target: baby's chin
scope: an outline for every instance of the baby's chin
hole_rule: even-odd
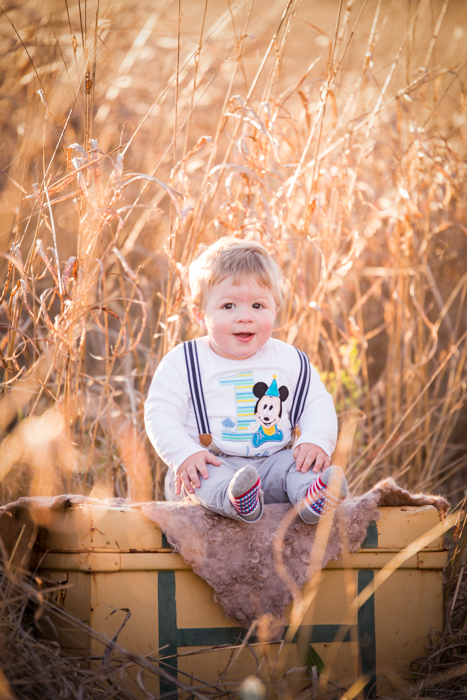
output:
[[[227,359],[238,360],[244,360],[248,359],[256,354],[260,348],[255,343],[238,341],[231,347],[223,346],[225,347],[220,347],[210,340],[210,347],[215,353]]]

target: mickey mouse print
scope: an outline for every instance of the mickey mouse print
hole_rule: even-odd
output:
[[[289,395],[289,390],[285,385],[278,387],[276,375],[273,375],[273,380],[269,386],[263,382],[257,382],[253,387],[253,392],[258,400],[255,407],[255,421],[249,426],[251,430],[255,431],[252,438],[252,443],[255,448],[259,447],[267,442],[281,442],[283,439],[283,432],[279,426],[281,422],[282,412],[282,405],[287,399]]]

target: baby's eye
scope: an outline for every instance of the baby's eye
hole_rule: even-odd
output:
[[[258,309],[263,308],[263,305],[260,303],[254,303],[253,306],[254,309]]]
[[[233,303],[227,303],[223,305],[223,308],[229,310],[235,307]]]

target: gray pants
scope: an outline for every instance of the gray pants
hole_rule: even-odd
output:
[[[207,480],[200,476],[201,485],[199,489],[195,487],[195,494],[190,494],[182,484],[181,495],[175,496],[175,472],[169,468],[165,482],[165,492],[167,500],[175,501],[187,498],[192,501],[216,513],[233,519],[244,520],[237,512],[230,501],[228,493],[228,486],[235,473],[249,463],[256,468],[261,480],[261,487],[263,494],[260,498],[261,507],[258,519],[263,515],[263,504],[280,503],[291,503],[295,505],[303,500],[310,484],[318,478],[319,474],[313,472],[311,468],[305,473],[296,470],[295,463],[291,449],[286,449],[266,457],[256,457],[252,458],[228,456],[222,454],[216,455],[222,463],[221,466],[206,465],[210,476]]]

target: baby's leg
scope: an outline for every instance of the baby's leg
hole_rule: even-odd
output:
[[[265,503],[291,502],[293,505],[300,506],[300,516],[305,522],[314,523],[319,521],[320,517],[334,509],[348,494],[348,486],[342,471],[339,467],[330,467],[321,473],[317,474],[310,469],[305,473],[296,470],[292,450],[283,450],[268,457],[263,463],[259,471],[261,477]]]
[[[238,487],[242,490],[243,481],[240,474],[234,478],[245,465],[247,460],[237,457],[228,457],[218,456],[219,460],[223,463],[219,466],[206,464],[209,474],[208,480],[200,477],[201,487],[194,489],[194,494],[190,494],[183,485],[179,496],[175,496],[175,473],[170,468],[165,481],[165,492],[167,500],[177,500],[188,499],[220,515],[243,521],[252,520],[247,516],[242,516],[232,502],[231,498],[238,501],[241,495],[238,491]],[[262,516],[262,497],[259,493],[259,506],[258,513],[255,512],[254,522]],[[231,482],[237,485],[237,490],[232,494]]]

